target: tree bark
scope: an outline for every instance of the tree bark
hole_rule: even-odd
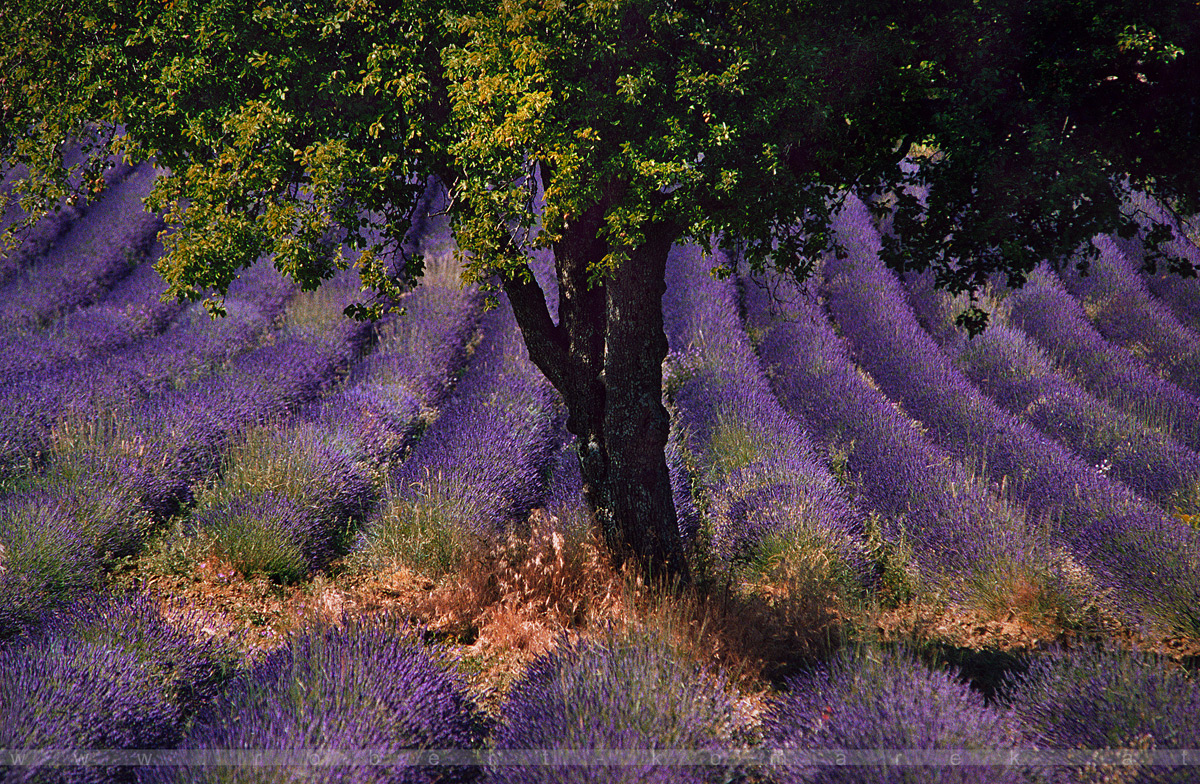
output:
[[[590,275],[609,249],[598,236],[605,207],[601,203],[572,223],[554,248],[559,289],[559,321],[556,325],[549,316],[542,290],[531,276],[502,281],[532,360],[562,394],[568,409],[568,429],[576,436],[585,496],[617,564],[632,556],[649,577],[690,580],[679,532],[665,453],[670,421],[662,400],[662,363],[668,351],[662,316],[666,258],[679,230],[666,224],[647,232],[648,241],[633,251],[629,260],[597,282]]]
[[[612,273],[607,286],[607,330],[603,372],[607,391],[603,425],[604,442],[608,447],[608,465],[603,490],[607,494],[597,515],[611,515],[610,522],[601,516],[611,549],[628,548],[652,576],[689,579],[665,456],[670,424],[668,412],[662,402],[662,363],[668,351],[662,312],[667,257],[676,235],[668,226],[654,226],[647,233],[647,241],[633,252],[631,258]]]

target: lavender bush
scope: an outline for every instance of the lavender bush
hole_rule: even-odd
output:
[[[557,399],[553,391],[527,359],[510,310],[506,306],[483,319],[483,338],[448,404],[391,479],[395,492],[359,543],[367,559],[405,558],[424,536],[450,542],[486,541],[505,530],[507,522],[541,503],[556,444]]]
[[[1069,294],[1057,276],[1043,266],[1033,273],[1022,288],[1007,294],[1002,303],[1007,319],[1036,341],[1058,366],[1073,373],[1073,380],[1098,396],[1110,401],[1115,408],[1129,412],[1150,426],[1174,437],[1194,450],[1200,450],[1200,399],[1161,377],[1139,357],[1124,347],[1108,342],[1090,321],[1080,302]]]
[[[187,749],[362,750],[388,755],[411,749],[479,749],[487,732],[487,721],[466,692],[463,682],[437,659],[437,651],[425,648],[414,637],[414,632],[389,621],[367,618],[344,627],[315,629],[296,636],[287,648],[274,652],[238,679],[225,698],[199,721],[181,745]],[[149,771],[148,781],[223,782],[382,782],[410,784],[467,780],[475,771],[447,766],[433,767],[352,766],[167,769]]]
[[[55,422],[71,411],[85,418],[113,409],[129,411],[166,405],[163,401],[148,403],[151,398],[172,395],[176,390],[223,368],[230,360],[256,346],[282,308],[290,291],[277,273],[264,274],[261,269],[250,273],[242,284],[233,288],[227,304],[230,316],[214,323],[207,315],[192,309],[164,334],[130,345],[119,351],[42,372],[16,369],[25,364],[36,365],[36,360],[20,353],[10,354],[12,370],[0,375],[0,478],[13,477],[39,464],[50,448],[50,432]],[[266,348],[266,354],[277,352],[274,347]],[[235,367],[236,372],[250,368]]]
[[[134,749],[172,748],[180,741],[193,715],[211,704],[225,678],[229,655],[211,642],[200,642],[167,626],[147,599],[118,596],[93,598],[78,605],[28,639],[0,650],[0,747],[8,749]],[[5,773],[5,782],[105,782],[134,780],[133,769],[109,767],[11,768]]]
[[[345,549],[352,526],[365,515],[371,500],[371,483],[361,470],[325,432],[311,424],[291,428],[263,427],[251,431],[226,456],[221,479],[198,497],[193,520],[211,539],[216,552],[246,574],[264,574],[279,581],[293,581],[322,566]]]
[[[1125,255],[1109,236],[1099,236],[1092,241],[1100,252],[1099,257],[1091,262],[1085,276],[1071,266],[1059,274],[1067,288],[1080,299],[1093,322],[1104,336],[1141,356],[1169,380],[1192,394],[1200,395],[1200,334],[1180,324],[1167,308],[1153,298]]]
[[[44,491],[0,501],[0,597],[0,641],[14,636],[23,630],[37,626],[52,616],[54,612],[73,599],[82,595],[100,582],[100,566],[93,547],[79,530],[78,521],[69,506],[70,501]]]
[[[403,312],[377,324],[378,339],[372,352],[355,367],[344,390],[323,401],[313,417],[340,433],[358,459],[387,470],[386,465],[403,460],[445,402],[468,356],[468,343],[477,330],[483,302],[476,290],[459,288],[457,269],[446,256],[427,260],[423,285],[405,295],[401,304]]]
[[[82,216],[86,215],[91,205],[84,200],[71,203],[60,203],[35,224],[17,237],[17,245],[0,262],[0,286],[4,286],[38,259]],[[118,186],[134,169],[114,158],[103,176],[107,187]],[[6,230],[25,215],[16,201],[8,201],[4,214],[0,219],[0,230]],[[12,185],[16,177],[25,175],[27,171],[22,166],[7,172],[2,188],[7,196],[13,196]],[[64,152],[64,161],[69,167],[82,162],[82,156],[78,147],[69,147]]]
[[[1193,632],[1200,628],[1200,602],[1200,543],[1197,532],[1167,515],[1045,436],[1003,411],[972,386],[919,327],[896,279],[878,260],[879,240],[863,204],[852,199],[836,219],[839,239],[848,251],[843,258],[830,257],[824,272],[830,307],[863,364],[882,388],[926,425],[930,436],[944,448],[985,465],[996,483],[1003,481],[1031,512],[1050,516],[1056,535],[1131,607],[1160,619],[1164,624]]]
[[[1148,751],[1197,748],[1200,743],[1200,686],[1195,677],[1172,663],[1147,654],[1124,650],[1086,647],[1053,651],[1032,659],[1025,675],[1010,686],[1008,701],[1038,734],[1045,746],[1056,749],[1131,749]],[[1130,782],[1194,782],[1195,767],[1144,766],[1108,770],[1111,777]],[[1099,770],[1082,767],[1069,771],[1068,781],[1094,781],[1101,777]]]
[[[586,757],[588,751],[635,751],[670,750],[681,752],[725,749],[741,741],[739,715],[725,683],[718,677],[699,671],[680,660],[665,641],[643,632],[622,637],[612,633],[605,641],[564,647],[533,662],[512,689],[501,711],[501,720],[492,737],[497,750],[571,750]],[[726,780],[727,771],[719,767],[654,765],[649,759],[642,764],[563,766],[500,766],[488,770],[484,780],[505,784],[530,784],[534,782],[716,782]]]
[[[868,649],[857,655],[846,654],[807,675],[790,679],[786,693],[775,702],[764,721],[764,745],[770,748],[839,751],[862,750],[930,750],[993,751],[1026,747],[1030,740],[1019,716],[1002,706],[988,705],[951,671],[931,670],[909,654]],[[975,782],[1034,782],[1031,772],[1014,766],[997,767],[796,765],[771,767],[772,779],[777,782],[795,782],[871,784]]]
[[[738,316],[737,293],[731,281],[720,281],[709,275],[698,248],[674,250],[667,267],[668,290],[664,300],[665,321],[674,356],[672,376],[667,385],[680,445],[697,459],[708,503],[713,542],[718,559],[725,564],[755,560],[755,550],[769,541],[798,537],[826,549],[850,571],[859,566],[859,526],[846,496],[816,452],[801,423],[779,406],[761,369]]]
[[[1127,413],[1118,410],[1057,373],[1050,359],[1027,336],[1005,323],[1003,317],[994,318],[982,334],[972,337],[954,326],[954,315],[960,304],[934,292],[929,276],[914,277],[908,284],[908,299],[945,351],[978,388],[1006,410],[1020,417],[1097,466],[1102,464],[1107,472],[1169,511],[1178,508],[1188,514],[1200,509],[1200,456],[1172,439],[1151,429]]]

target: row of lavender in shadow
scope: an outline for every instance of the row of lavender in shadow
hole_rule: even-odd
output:
[[[875,511],[882,521],[881,541],[874,542],[874,557],[891,591],[936,586],[961,597],[982,591],[981,599],[1015,578],[1066,598],[1070,593],[1059,575],[1053,551],[1025,517],[1023,510],[998,496],[890,400],[854,363],[849,343],[835,332],[817,295],[815,280],[802,286],[788,278],[746,279],[742,283],[748,329],[756,336],[758,354],[782,406],[805,422],[828,450],[865,506]],[[905,573],[916,566],[920,577]]]
[[[418,641],[418,630],[378,617],[296,633],[285,646],[239,672],[231,672],[228,651],[171,629],[145,600],[111,596],[79,604],[36,635],[0,648],[0,747],[8,749],[179,749],[196,753],[285,752],[305,756],[291,766],[8,767],[4,781],[321,781],[422,782],[476,780],[509,784],[541,782],[882,782],[1085,782],[1121,773],[1124,781],[1186,782],[1194,769],[1163,764],[1011,763],[1039,752],[1192,750],[1200,739],[1200,684],[1171,663],[1141,654],[1095,648],[1051,651],[1026,659],[987,700],[952,667],[931,667],[901,647],[848,650],[785,681],[783,691],[768,697],[759,722],[724,677],[685,659],[661,633],[633,630],[600,632],[587,642],[562,645],[531,663],[510,690],[494,720],[486,716],[445,654]],[[339,763],[336,756],[364,752],[379,757],[417,750],[475,751],[501,765]],[[981,765],[971,753],[1002,754],[1003,764]],[[761,751],[759,762],[739,763],[731,751]],[[921,753],[942,752],[940,762],[916,762]],[[505,754],[537,755],[530,764],[503,758]],[[886,753],[887,762],[848,759]]]
[[[1009,412],[1020,417],[1168,511],[1179,509],[1184,514],[1194,513],[1200,503],[1200,456],[1170,437],[1153,430],[1127,412],[1116,409],[1058,373],[1051,359],[1027,336],[1007,323],[996,306],[989,326],[982,334],[972,337],[954,326],[954,316],[960,304],[934,290],[929,275],[911,277],[907,285],[908,299],[920,319],[959,369],[984,393]]]
[[[1200,332],[1200,279],[1196,275],[1200,270],[1200,248],[1197,244],[1200,221],[1194,215],[1189,224],[1182,223],[1144,192],[1134,192],[1129,195],[1129,211],[1140,224],[1138,234],[1129,239],[1113,238],[1114,243],[1126,256],[1134,268],[1140,269],[1147,288],[1161,302],[1168,307],[1179,321],[1195,332]],[[1192,268],[1192,277],[1186,277],[1172,272],[1160,261],[1155,261],[1155,270],[1151,272],[1145,268],[1147,260],[1143,245],[1148,227],[1149,219],[1165,222],[1172,227],[1172,239],[1165,244],[1163,251],[1180,259]]]
[[[856,352],[856,358],[890,397],[899,402],[928,428],[928,435],[946,450],[983,465],[996,483],[1004,483],[1031,513],[1048,517],[1055,537],[1067,544],[1073,555],[1095,572],[1100,583],[1114,590],[1126,608],[1193,634],[1200,628],[1200,580],[1200,547],[1196,533],[1044,435],[1005,412],[971,385],[919,326],[897,280],[878,259],[879,237],[863,204],[852,196],[837,218],[836,230],[846,255],[828,257],[824,273],[830,309]]]
[[[695,475],[691,485],[700,509],[705,509],[713,554],[721,566],[770,561],[772,555],[799,544],[801,550],[824,552],[833,571],[843,571],[839,579],[853,581],[863,573],[862,527],[846,495],[817,452],[799,420],[781,408],[765,378],[738,314],[737,291],[732,281],[715,279],[708,271],[713,262],[703,258],[698,247],[675,248],[668,261],[664,317],[671,350],[667,394],[681,454]]]
[[[45,327],[66,313],[95,301],[145,259],[163,225],[161,218],[145,211],[142,202],[153,186],[156,175],[150,164],[142,164],[121,181],[110,187],[98,201],[89,208],[85,217],[74,221],[36,260],[28,264],[0,288],[0,328],[7,337],[32,328]]]
[[[4,287],[50,249],[52,245],[82,217],[86,215],[94,202],[75,199],[54,206],[49,213],[14,237],[15,244],[0,261],[0,287]],[[20,206],[21,195],[14,188],[17,179],[26,175],[27,171],[22,165],[6,172],[0,188],[6,198],[5,211],[0,217],[0,231],[7,231],[28,215]],[[113,157],[103,175],[105,189],[117,186],[132,173],[133,167]],[[64,152],[64,163],[69,167],[82,163],[83,157],[78,147],[69,147]],[[72,180],[72,186],[77,186],[79,182],[77,177]]]
[[[869,784],[901,781],[942,782],[1091,782],[1100,781],[1185,782],[1194,780],[1194,767],[1173,765],[1164,758],[1134,764],[1103,751],[1160,752],[1193,748],[1200,736],[1200,685],[1173,662],[1127,651],[1085,647],[1069,651],[1050,651],[1024,660],[1018,674],[1009,675],[995,699],[987,700],[969,688],[953,669],[931,669],[907,652],[867,649],[856,654],[844,653],[827,664],[787,682],[788,690],[773,703],[764,721],[764,747],[797,751],[800,762],[787,770],[776,769],[772,781]],[[856,749],[888,757],[885,764],[846,764]],[[825,756],[823,765],[804,764],[814,750],[835,749],[841,753]],[[1071,752],[1077,762],[1068,762],[1051,752]],[[981,764],[971,753],[986,754],[994,764]],[[944,751],[921,763],[919,752]]]
[[[62,318],[43,328],[28,329],[12,335],[9,340],[10,352],[0,370],[0,378],[6,384],[43,378],[48,374],[99,357],[104,357],[162,333],[187,311],[186,305],[176,299],[162,301],[165,283],[153,266],[163,252],[161,244],[155,243],[144,261],[91,305],[66,313]]]

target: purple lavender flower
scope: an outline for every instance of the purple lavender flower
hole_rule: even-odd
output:
[[[403,313],[382,321],[377,327],[379,338],[373,352],[355,367],[343,392],[322,401],[311,417],[338,431],[358,460],[381,464],[402,459],[419,439],[438,407],[443,405],[468,354],[467,343],[476,330],[483,302],[478,293],[444,285],[440,281],[432,281],[404,296]]]
[[[1195,749],[1200,742],[1200,688],[1195,679],[1171,662],[1134,651],[1087,647],[1046,653],[1032,660],[1025,675],[1009,686],[1008,701],[1039,734],[1043,745],[1056,749],[1137,749],[1148,751]],[[1123,780],[1142,782],[1194,782],[1194,769],[1187,767],[1147,766],[1123,771],[1134,776]],[[1088,780],[1085,766],[1074,770],[1078,780]]]
[[[415,633],[391,622],[371,619],[352,623],[343,629],[328,628],[306,631],[239,678],[224,700],[199,720],[182,746],[189,749],[361,749],[388,755],[409,749],[479,749],[487,730],[486,721],[467,693],[462,681],[437,660],[437,651],[426,648],[413,638]],[[305,781],[403,782],[408,783],[463,780],[471,777],[472,770],[451,767],[387,766],[338,767],[312,767],[302,771]],[[227,770],[172,768],[148,772],[151,781],[259,781],[266,770],[251,768]],[[275,771],[283,780],[300,771]]]
[[[40,462],[50,448],[50,428],[69,410],[82,417],[97,416],[106,410],[142,407],[148,399],[162,395],[156,406],[177,395],[176,390],[220,369],[231,359],[254,347],[280,311],[290,290],[276,272],[265,276],[258,267],[233,286],[227,305],[231,315],[216,322],[193,309],[163,335],[133,343],[113,353],[103,353],[42,371],[22,369],[22,364],[36,366],[38,360],[18,352],[9,364],[0,366],[0,477],[10,476]],[[322,370],[331,377],[308,382],[309,390],[298,397],[311,401],[314,387],[318,390],[331,383],[337,367]],[[276,376],[287,369],[287,362],[265,362]],[[221,395],[217,387],[198,393],[200,397]],[[335,356],[321,360],[334,366],[346,360]],[[243,386],[254,381],[236,379]],[[236,399],[236,390],[229,390]]]
[[[148,164],[143,164],[128,177],[107,191],[99,201],[90,207],[86,219],[76,221],[43,258],[16,277],[0,290],[0,315],[4,324],[46,324],[72,309],[89,304],[128,273],[145,257],[162,225],[161,219],[144,213],[141,200],[150,190],[156,175]]]
[[[824,273],[831,311],[875,381],[928,427],[929,435],[945,449],[986,465],[995,482],[1005,481],[1032,513],[1050,516],[1055,534],[1096,573],[1100,582],[1117,590],[1133,606],[1183,630],[1200,628],[1194,607],[1200,606],[1200,542],[1196,533],[1038,432],[995,406],[960,374],[917,323],[895,277],[878,260],[879,240],[864,206],[854,198],[836,218],[839,237],[847,252],[844,258],[829,257]]]
[[[279,431],[265,428],[248,433],[246,440],[233,448],[222,470],[222,482],[211,487],[198,500],[194,518],[196,525],[213,536],[216,549],[245,573],[263,573],[279,581],[293,581],[324,565],[346,548],[350,526],[365,515],[371,500],[371,484],[358,466],[337,446],[336,440],[316,427],[308,424]]]
[[[1192,394],[1200,395],[1200,334],[1180,324],[1167,308],[1153,298],[1127,258],[1108,236],[1099,236],[1092,241],[1100,252],[1099,257],[1091,262],[1086,276],[1072,267],[1064,270],[1059,274],[1067,288],[1082,301],[1097,329],[1107,338],[1139,354],[1169,380]]]
[[[932,671],[909,654],[869,649],[858,655],[846,654],[809,674],[789,679],[787,692],[775,702],[764,721],[764,745],[770,748],[839,751],[867,750],[928,751],[940,750],[991,751],[1025,747],[1031,740],[1017,714],[1001,706],[988,705],[951,671]],[[1024,782],[1034,780],[1030,771],[1011,766],[989,768],[944,766],[905,768],[880,766],[797,765],[772,767],[775,782],[816,782],[820,784],[911,781],[932,782]]]
[[[496,748],[502,750],[567,750],[586,755],[587,751],[651,750],[695,751],[727,748],[738,741],[740,728],[736,708],[724,681],[681,662],[665,642],[646,635],[564,647],[535,661],[513,687],[501,711],[501,720],[493,735]],[[592,764],[581,767],[506,766],[488,770],[484,780],[501,784],[530,784],[534,782],[700,782],[726,780],[727,771],[717,767],[686,767],[656,765],[647,759],[644,763],[618,766]]]
[[[1044,267],[1032,273],[1022,288],[1008,294],[1003,302],[1009,321],[1035,340],[1059,366],[1072,372],[1074,380],[1100,397],[1107,399],[1118,409],[1127,411],[1156,428],[1164,430],[1194,450],[1200,450],[1200,398],[1163,379],[1139,357],[1124,347],[1110,343],[1095,329],[1079,301],[1069,294],[1057,276]]]
[[[418,442],[413,452],[394,476],[400,501],[421,505],[435,504],[447,518],[458,520],[473,536],[488,537],[502,531],[507,520],[524,515],[544,499],[546,469],[550,466],[556,445],[555,427],[557,396],[527,358],[510,310],[505,307],[486,316],[483,323],[484,336],[450,402]]]

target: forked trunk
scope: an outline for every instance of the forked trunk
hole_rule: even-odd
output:
[[[533,279],[503,282],[532,360],[564,396],[569,411],[568,428],[577,438],[585,496],[618,563],[633,556],[648,576],[686,581],[690,578],[680,537],[665,454],[670,419],[662,401],[662,363],[668,351],[662,311],[667,255],[678,233],[670,225],[647,233],[648,241],[633,251],[630,259],[599,282],[589,285],[590,269],[603,258],[608,248],[596,237],[602,210],[599,206],[572,225],[555,249],[559,289],[559,323],[554,325],[545,306],[544,294]]]

